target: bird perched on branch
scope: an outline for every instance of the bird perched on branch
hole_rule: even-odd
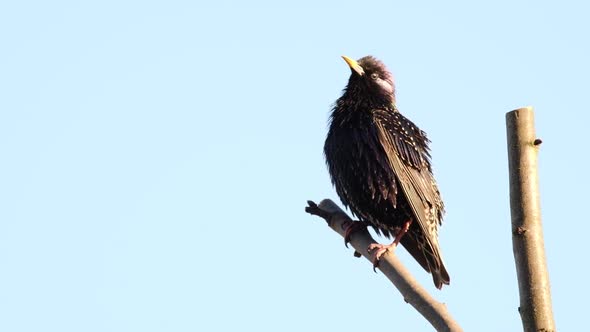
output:
[[[444,206],[432,172],[427,135],[412,122],[401,114],[396,107],[395,90],[392,76],[383,63],[372,56],[364,57],[356,61],[343,55],[352,72],[342,96],[337,100],[331,114],[329,131],[325,142],[324,151],[331,179],[342,202],[360,219],[360,223],[354,223],[346,230],[345,243],[349,241],[351,233],[370,224],[377,232],[395,240],[389,245],[373,244],[367,249],[373,256],[374,268],[378,265],[379,258],[389,249],[395,248],[400,242],[425,270],[431,273],[436,287],[440,289],[443,284],[449,284],[450,279],[443,262],[438,240],[438,228],[442,221]]]

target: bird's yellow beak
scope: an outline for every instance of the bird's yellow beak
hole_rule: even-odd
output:
[[[344,60],[354,72],[361,76],[364,75],[364,70],[358,63],[358,62],[346,56],[342,56],[342,57]]]

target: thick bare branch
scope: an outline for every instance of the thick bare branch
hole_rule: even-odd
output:
[[[421,286],[393,253],[389,251],[381,257],[379,263],[379,268],[401,293],[405,301],[411,305],[424,317],[428,320],[437,331],[462,331],[461,327],[452,317],[444,304],[437,301]],[[311,201],[308,201],[308,207],[306,207],[306,211],[311,214],[319,216],[325,219],[330,227],[339,234],[344,237],[344,233],[346,228],[352,221],[343,210],[342,210],[331,200],[325,199],[318,205]],[[368,231],[354,232],[351,238],[351,244],[357,252],[361,254],[370,261],[371,258],[367,251],[369,245],[376,242],[370,235]]]
[[[519,310],[525,332],[540,331],[555,331],[555,325],[552,312],[549,278],[546,263],[541,218],[537,168],[537,153],[541,140],[535,137],[534,122],[534,114],[531,106],[512,111],[506,114],[507,137],[509,164],[510,198],[511,209],[513,250],[517,273],[520,297],[520,305]]]

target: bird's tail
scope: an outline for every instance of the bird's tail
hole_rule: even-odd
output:
[[[431,273],[435,285],[438,289],[442,288],[443,284],[450,285],[450,278],[443,261],[438,244],[439,243],[431,243],[428,241],[421,241],[419,246],[418,244],[417,238],[424,238],[415,234],[408,233],[402,238],[401,243],[406,249],[418,262],[426,271]]]
[[[438,260],[439,262],[439,268],[436,269],[431,267],[431,272],[435,286],[439,289],[441,289],[443,285],[443,284],[448,285],[450,284],[450,278],[443,261],[442,262],[442,257],[439,256]]]

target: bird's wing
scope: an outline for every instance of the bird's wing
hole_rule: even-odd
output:
[[[441,222],[444,211],[444,206],[431,170],[427,135],[398,112],[384,111],[375,112],[374,120],[378,138],[386,154],[390,165],[399,183],[398,185],[408,201],[416,220],[415,221],[425,234],[431,246],[438,247],[438,243],[432,243],[437,241],[438,226]]]

